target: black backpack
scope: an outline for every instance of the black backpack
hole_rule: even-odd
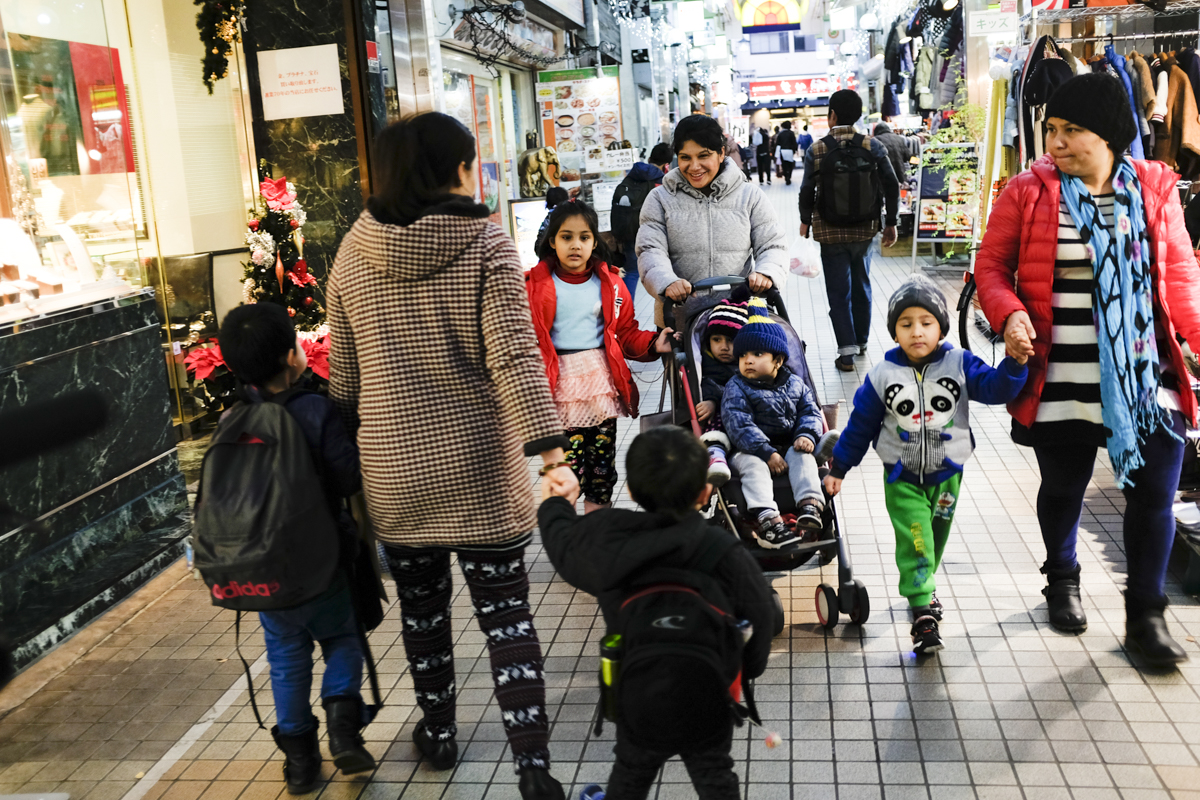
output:
[[[313,458],[301,428],[283,405],[303,390],[288,390],[260,403],[239,403],[222,417],[203,462],[195,510],[193,535],[196,567],[209,587],[213,605],[240,611],[262,611],[292,608],[318,596],[329,587],[339,565],[339,534]]]
[[[822,220],[837,225],[853,225],[879,219],[882,206],[882,186],[877,167],[870,145],[870,139],[857,133],[851,139],[839,140],[831,135],[822,140],[828,149],[816,166],[818,177],[818,201]]]
[[[601,704],[615,710],[615,719],[623,738],[638,747],[661,753],[696,753],[721,744],[737,716],[737,704],[742,698],[741,666],[744,638],[725,593],[710,576],[717,563],[739,542],[732,537],[714,538],[684,569],[657,567],[645,572],[625,587],[626,596],[620,606],[616,632],[621,634],[621,654],[615,687],[615,703],[602,692]]]
[[[612,235],[620,242],[629,242],[635,240],[640,226],[640,214],[647,196],[658,184],[647,181],[631,181],[627,178],[620,183],[614,192],[610,221]],[[630,205],[620,205],[621,198],[628,198]]]

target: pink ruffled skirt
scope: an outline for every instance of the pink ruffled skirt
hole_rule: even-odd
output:
[[[620,399],[614,385],[603,349],[598,348],[558,356],[559,373],[555,396],[557,409],[565,428],[593,427],[609,419],[623,415]]]

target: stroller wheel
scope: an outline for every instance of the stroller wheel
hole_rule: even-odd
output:
[[[772,600],[778,612],[778,621],[773,630],[773,637],[782,633],[786,625],[785,618],[785,610],[780,596],[778,592],[772,589]]]
[[[870,611],[869,596],[866,588],[861,581],[854,579],[847,586],[852,589],[851,608],[849,615],[851,624],[862,625],[866,623],[869,617]]]
[[[817,588],[815,598],[817,614],[821,625],[827,629],[832,629],[837,626],[839,613],[837,592],[833,587],[827,584],[820,584]]]

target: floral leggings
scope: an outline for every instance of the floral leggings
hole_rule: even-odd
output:
[[[617,420],[610,418],[596,426],[565,429],[565,433],[570,443],[570,449],[565,456],[572,470],[578,478],[584,499],[599,505],[607,505],[611,500],[617,477],[615,465]]]
[[[470,593],[478,622],[487,639],[496,697],[516,767],[549,769],[548,720],[545,704],[543,658],[528,599],[529,585],[525,569],[523,548],[501,551],[457,551],[459,565]],[[417,703],[424,713],[425,728],[434,740],[448,740],[456,736],[456,691],[450,609],[453,594],[449,551],[384,546],[388,567],[396,583],[402,618],[402,635],[414,685]]]

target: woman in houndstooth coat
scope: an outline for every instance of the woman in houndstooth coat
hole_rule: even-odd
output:
[[[525,800],[563,798],[561,787],[550,775],[542,657],[530,609],[523,555],[536,520],[527,457],[541,454],[547,480],[577,493],[578,483],[564,461],[564,440],[532,325],[522,270],[514,243],[489,217],[489,209],[475,202],[475,141],[465,127],[447,115],[426,112],[386,128],[377,140],[378,190],[341,245],[327,288],[332,396],[360,448],[367,505],[399,594],[406,652],[423,716],[413,735],[418,749],[436,769],[450,769],[457,758],[452,641],[450,555],[456,554],[490,651],[497,698]]]

